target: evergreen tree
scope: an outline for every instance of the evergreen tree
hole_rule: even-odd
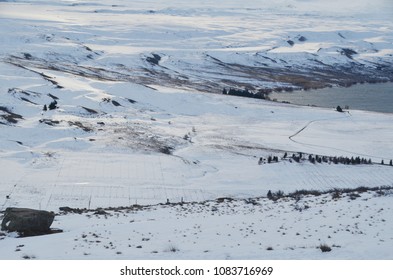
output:
[[[267,198],[270,199],[274,198],[273,197],[271,190],[269,190],[267,194]]]
[[[48,109],[47,110],[47,105],[45,104],[43,108],[43,111],[47,111]]]

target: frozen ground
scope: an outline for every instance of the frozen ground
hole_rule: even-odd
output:
[[[345,194],[333,200],[332,194],[317,196],[303,196],[299,200],[292,198],[284,198],[274,202],[265,198],[249,200],[225,200],[169,206],[165,205],[153,206],[139,211],[137,207],[126,210],[108,211],[103,215],[89,213],[61,215],[56,217],[53,227],[61,227],[65,232],[43,236],[22,238],[13,238],[13,235],[0,236],[1,248],[0,258],[13,259],[163,259],[392,259],[393,229],[391,219],[393,212],[391,191],[379,192],[370,192]],[[332,250],[328,252],[321,252],[321,244]]]
[[[229,1],[219,5],[213,2],[151,1],[94,1],[0,1],[1,28],[0,58],[0,212],[11,206],[57,211],[63,206],[91,209],[122,206],[185,202],[199,202],[182,206],[153,206],[142,211],[121,212],[97,217],[91,213],[58,215],[54,226],[63,229],[65,233],[17,240],[11,235],[2,236],[0,259],[21,258],[25,254],[39,258],[323,258],[392,258],[387,245],[391,244],[391,194],[364,193],[355,200],[344,198],[333,200],[327,195],[316,198],[304,198],[301,203],[309,203],[311,208],[300,212],[292,200],[274,203],[264,198],[258,199],[257,205],[247,204],[242,199],[266,196],[268,190],[290,192],[301,189],[327,190],[337,188],[393,186],[393,168],[387,164],[393,157],[393,115],[351,110],[342,114],[332,109],[311,108],[218,94],[224,87],[237,86],[262,90],[284,87],[302,87],[349,83],[359,80],[385,81],[392,78],[392,21],[388,20],[389,3],[381,1],[385,12],[376,17],[378,8],[366,9],[367,2],[358,3],[350,17],[343,11],[336,13],[305,1],[280,1],[275,4]],[[300,153],[306,155],[360,157],[372,160],[373,164],[351,165],[324,163],[296,162],[282,156]],[[321,243],[340,246],[327,255],[314,248]],[[278,163],[258,164],[259,157],[279,156]],[[215,203],[218,197],[236,198],[235,202]],[[54,244],[44,251],[37,250],[45,241]],[[212,249],[209,243],[214,237],[218,248]],[[351,218],[358,215],[361,220],[357,226]],[[54,101],[56,109],[43,111]],[[169,251],[171,244],[180,250],[175,253]],[[102,240],[93,244],[94,234]],[[331,231],[341,232],[333,237]]]

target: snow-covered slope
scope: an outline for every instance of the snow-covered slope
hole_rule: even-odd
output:
[[[70,213],[57,216],[52,227],[64,229],[63,233],[23,238],[15,238],[11,235],[0,237],[2,247],[0,258],[17,259],[139,259],[147,260],[164,259],[353,259],[392,259],[392,190],[383,191],[353,192],[334,196],[334,193],[317,196],[310,195],[281,199],[275,202],[264,198],[245,200],[222,199],[197,203],[170,205],[160,205],[143,208],[136,206],[125,209],[119,209],[95,212]],[[321,246],[328,250],[323,253]]]
[[[269,189],[289,191],[307,188],[328,189],[338,187],[349,187],[390,185],[393,181],[392,166],[379,164],[383,158],[387,165],[393,157],[391,140],[393,128],[392,115],[357,111],[339,113],[332,109],[323,109],[280,104],[261,100],[204,93],[178,92],[162,89],[158,91],[125,82],[107,82],[78,77],[65,73],[47,71],[44,75],[57,83],[57,87],[42,79],[40,75],[11,66],[3,67],[2,106],[7,111],[2,111],[1,158],[2,172],[7,175],[1,182],[2,209],[9,206],[24,206],[52,210],[62,206],[89,208],[165,202],[168,198],[172,202],[183,200],[188,201],[211,199],[221,196],[236,196],[265,195]],[[307,161],[298,163],[283,159],[285,153],[291,155],[298,152],[321,155],[332,157],[337,156],[360,157],[370,159],[377,164],[350,166],[328,162],[315,165]],[[279,156],[280,162],[258,165],[259,157]],[[44,104],[48,107],[56,99],[58,109],[43,111]]]
[[[224,3],[211,1],[155,1],[147,3],[143,1],[106,1],[99,4],[92,1],[57,1],[55,5],[47,1],[1,3],[2,25],[6,26],[1,35],[5,40],[0,54],[4,62],[29,69],[56,70],[96,79],[129,81],[141,84],[159,85],[219,93],[225,87],[246,87],[255,91],[268,92],[273,88],[315,88],[333,85],[348,85],[362,81],[370,82],[392,80],[393,49],[392,45],[393,23],[388,19],[390,3],[376,3],[371,6],[358,4],[336,5],[334,11],[323,1],[250,1],[246,2],[228,1]]]
[[[254,209],[241,199],[266,196],[269,190],[291,192],[301,189],[329,190],[336,188],[378,187],[393,185],[393,167],[388,165],[393,156],[393,114],[353,111],[340,113],[333,109],[311,108],[218,94],[225,87],[246,88],[264,93],[272,89],[316,87],[365,81],[383,81],[392,80],[393,24],[389,18],[388,2],[380,1],[377,15],[374,8],[366,12],[367,2],[359,2],[351,14],[323,9],[324,1],[227,1],[219,4],[215,1],[115,1],[0,1],[0,35],[0,164],[2,179],[0,183],[0,211],[13,206],[57,211],[62,206],[90,209],[163,203],[198,202],[195,207],[187,204],[193,215],[180,220],[195,219],[200,220],[210,213],[203,201],[226,197],[239,199],[233,219],[240,222],[244,217],[257,224],[257,216],[242,214],[257,211],[276,214],[281,207],[290,210],[288,204],[274,204],[271,209]],[[65,234],[49,236],[52,241],[86,233],[76,224],[85,223],[86,215],[78,217],[69,214],[57,218],[57,226],[65,230]],[[389,193],[382,198],[370,192],[362,203],[376,211],[381,198],[384,221],[391,214]],[[147,213],[137,213],[137,219],[159,219],[182,209],[151,206],[155,209]],[[8,235],[1,241],[7,248],[0,258],[19,258],[20,254],[9,254],[16,241]],[[281,251],[270,256],[260,255],[255,251],[248,254],[237,248],[232,258],[283,257]],[[79,258],[82,251],[70,252],[68,256],[51,252],[36,257],[45,258]],[[174,257],[203,258],[203,254],[191,246],[186,253]],[[366,159],[362,164],[347,164],[337,163],[339,157]],[[113,222],[122,224],[113,231],[120,232],[130,217],[124,212],[124,218],[112,216]],[[362,258],[360,250],[332,256]],[[378,245],[374,258],[387,258],[389,254]],[[150,250],[161,252],[166,249],[152,246],[140,258],[150,258]],[[113,258],[100,250],[91,258]],[[375,239],[372,231],[361,242],[369,244]],[[225,248],[207,257],[222,258]],[[319,243],[314,235],[313,241],[304,245],[308,249]],[[227,214],[231,205],[215,205]],[[340,200],[337,211],[344,208],[348,200]],[[358,205],[351,202],[350,211],[354,216]],[[123,257],[137,258],[136,252],[124,253]],[[309,160],[317,156],[324,161],[314,163]],[[198,215],[198,205],[202,205],[204,216]],[[173,258],[168,254],[158,254],[159,258]],[[169,221],[173,230],[178,230],[174,221]],[[386,227],[386,222],[378,224],[378,230]],[[208,231],[204,238],[209,239],[213,231]],[[256,234],[250,245],[262,236]],[[327,204],[321,211],[332,211]],[[205,225],[216,222],[216,216]],[[260,204],[265,205],[265,198],[260,198]],[[278,158],[269,163],[269,156]],[[308,257],[315,258],[314,250]],[[311,203],[320,203],[319,197]]]

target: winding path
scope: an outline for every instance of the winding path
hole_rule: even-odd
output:
[[[336,119],[342,119],[351,117],[351,115],[349,112],[345,112],[345,117],[334,118],[326,119],[319,119],[310,121],[303,127],[292,135],[288,137],[292,142],[302,145],[315,147],[326,148],[337,151],[343,152],[350,153],[354,155],[366,157],[370,157],[378,159],[385,159],[378,156],[366,154],[359,153],[343,149],[341,149],[329,146],[320,145],[303,143],[293,139],[293,138],[297,136],[310,126],[313,123],[317,122],[328,121]]]

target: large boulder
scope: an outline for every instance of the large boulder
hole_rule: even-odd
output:
[[[1,230],[6,231],[13,232],[17,232],[25,236],[29,236],[36,235],[45,234],[50,232],[50,227],[54,219],[55,215],[53,212],[23,208],[6,208],[3,220],[1,224]]]

